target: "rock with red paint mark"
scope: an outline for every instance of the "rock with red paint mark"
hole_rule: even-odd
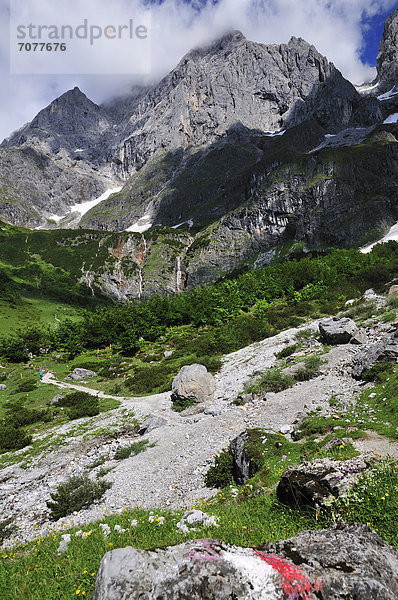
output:
[[[170,548],[152,551],[137,550],[129,547],[108,552],[102,559],[95,586],[93,600],[201,600],[205,598],[215,600],[280,600],[284,597],[279,572],[251,549],[232,546],[210,539],[190,541]]]
[[[266,545],[259,550],[232,546],[213,539],[194,540],[172,547],[151,551],[138,550],[130,547],[117,549],[107,553],[102,559],[95,586],[93,600],[248,600],[394,600],[398,598],[398,553],[369,528],[364,526],[342,524],[322,531],[305,531],[293,538]]]
[[[281,503],[295,507],[306,505],[316,506],[322,504],[327,500],[345,495],[350,488],[354,485],[360,475],[370,468],[378,459],[373,455],[364,455],[344,461],[338,461],[331,458],[319,459],[312,462],[305,462],[300,465],[292,465],[284,471],[277,487],[277,497]]]
[[[398,553],[367,526],[340,524],[321,531],[305,531],[291,539],[265,545],[262,551],[269,556],[278,555],[286,559],[286,571],[288,574],[292,560],[307,576],[317,593],[316,597],[323,600],[398,600]],[[290,595],[291,600],[312,599],[311,595],[298,596]],[[278,570],[283,574],[285,568],[280,563]],[[307,584],[303,581],[303,590]]]

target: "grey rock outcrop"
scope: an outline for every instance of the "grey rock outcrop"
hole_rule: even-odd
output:
[[[208,372],[205,366],[197,364],[182,367],[177,376],[173,379],[171,399],[173,402],[177,400],[192,400],[199,404],[208,405],[214,401],[214,393],[216,388],[214,378],[212,374]]]
[[[86,369],[77,367],[64,379],[69,380],[80,380],[85,379],[92,378],[97,376],[97,373],[93,371]]]
[[[154,416],[149,416],[141,425],[138,431],[138,435],[144,435],[150,432],[155,429],[162,427],[168,423],[165,418]]]
[[[360,378],[364,372],[379,362],[398,362],[398,331],[395,331],[391,334],[386,334],[380,339],[375,342],[366,344],[353,356],[351,368],[352,374],[355,378]]]
[[[319,459],[309,463],[303,463],[299,466],[295,465],[289,467],[284,471],[277,487],[277,497],[281,503],[296,507],[306,505],[316,506],[331,498],[345,495],[348,489],[354,485],[359,475],[369,469],[376,459],[372,456],[367,457],[362,456],[343,461],[339,461],[329,458]]]
[[[324,343],[333,345],[342,344],[346,344],[350,342],[353,336],[358,335],[358,330],[354,321],[348,318],[341,318],[336,317],[322,321],[319,325],[319,329],[321,334],[321,338]]]
[[[249,439],[249,433],[244,432],[231,441],[229,450],[233,460],[233,473],[235,482],[239,484],[243,484],[249,479],[258,471],[259,467],[254,455],[250,450]]]
[[[305,531],[293,538],[266,545],[260,550],[232,546],[213,539],[199,539],[161,550],[143,551],[129,547],[109,551],[102,559],[96,581],[93,600],[136,600],[143,598],[154,600],[200,600],[207,598],[222,600],[282,600],[288,596],[300,600],[391,600],[396,600],[398,587],[398,553],[368,527],[342,524],[322,531]]]
[[[381,93],[391,90],[394,86],[398,84],[398,8],[386,19],[384,31],[380,45],[377,60],[378,82],[378,91]]]

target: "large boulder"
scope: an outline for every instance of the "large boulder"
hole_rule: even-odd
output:
[[[378,459],[373,455],[357,457],[343,461],[338,461],[331,458],[319,459],[312,462],[305,462],[300,465],[292,465],[284,471],[277,487],[277,497],[281,503],[295,507],[306,505],[317,506],[334,497],[336,498],[345,495],[350,487],[354,485],[359,475],[369,469],[372,464]]]
[[[354,336],[358,333],[358,329],[354,321],[348,318],[340,318],[335,317],[323,321],[319,323],[319,328],[322,341],[326,344],[335,345],[342,344],[346,344],[350,342],[353,336]]]
[[[398,587],[398,553],[369,528],[364,526],[343,524],[321,531],[305,531],[293,538],[266,545],[259,550],[234,546],[210,539],[193,540],[173,547],[151,551],[138,550],[131,547],[117,549],[107,553],[102,559],[96,581],[93,600],[201,600],[205,598],[216,600],[313,600],[396,600]]]
[[[214,376],[208,372],[205,366],[198,364],[191,365],[182,367],[177,376],[173,379],[171,399],[174,402],[178,400],[191,400],[199,404],[211,404],[214,400],[214,393],[216,388]]]
[[[87,369],[81,368],[76,368],[64,379],[69,380],[80,380],[85,379],[92,378],[97,376],[97,373],[93,371]]]

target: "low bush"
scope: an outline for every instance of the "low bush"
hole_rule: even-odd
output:
[[[51,512],[52,519],[56,520],[80,510],[89,506],[96,500],[98,500],[102,497],[106,490],[110,488],[112,483],[104,481],[95,482],[89,479],[88,476],[74,476],[58,486],[56,492],[50,493],[51,500],[46,503]]]
[[[177,399],[173,400],[172,404],[172,408],[175,412],[180,413],[184,411],[184,410],[188,408],[196,405],[197,403],[194,399],[190,398],[182,398],[178,397]]]
[[[25,393],[33,391],[36,387],[37,386],[37,382],[35,379],[31,378],[23,381],[18,385],[15,391],[17,393]]]
[[[67,415],[71,420],[86,417],[94,416],[100,413],[100,406],[98,398],[87,393],[86,392],[76,391],[60,399],[56,404],[56,406],[60,406],[68,408]]]
[[[279,367],[272,367],[268,369],[256,379],[245,386],[245,392],[255,394],[273,392],[279,392],[293,386],[296,380],[290,375],[285,375]]]
[[[295,373],[294,377],[296,381],[307,381],[314,378],[318,376],[320,372],[319,369],[323,362],[319,356],[313,356],[306,358],[304,362],[304,366]]]
[[[228,450],[224,450],[219,455],[215,457],[215,464],[209,468],[205,476],[205,486],[212,488],[223,488],[234,482],[233,481],[233,460],[232,456]]]
[[[32,436],[27,434],[20,428],[13,425],[7,420],[3,420],[0,424],[0,450],[4,451],[13,450],[17,450],[22,448],[30,444],[32,440]]]
[[[53,417],[53,413],[49,410],[41,410],[31,409],[25,406],[22,400],[17,400],[8,404],[6,409],[7,421],[17,428],[39,422],[50,422]]]
[[[300,344],[296,343],[298,344],[293,344],[288,346],[284,348],[279,352],[275,354],[276,358],[281,359],[287,358],[289,357],[300,349]]]

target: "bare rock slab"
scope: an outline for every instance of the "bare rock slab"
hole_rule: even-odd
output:
[[[173,402],[177,400],[192,400],[199,404],[210,404],[214,402],[214,395],[216,387],[215,380],[212,374],[208,372],[205,366],[198,364],[191,365],[182,367],[177,376],[173,379],[171,399]]]

